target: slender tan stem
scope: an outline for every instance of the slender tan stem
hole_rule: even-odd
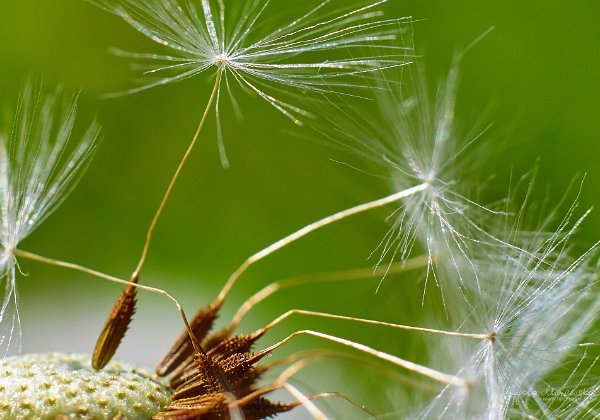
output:
[[[327,359],[332,356],[329,354],[320,355],[314,356],[297,361],[289,366],[275,379],[274,384],[280,384],[286,382],[294,376],[300,371],[306,367],[319,362],[319,361]]]
[[[402,382],[414,388],[419,388],[429,392],[435,393],[439,393],[439,387],[421,382],[390,369],[375,361],[367,360],[356,355],[349,354],[341,351],[313,350],[306,351],[297,353],[267,365],[262,364],[262,367],[273,367],[290,364],[274,381],[275,384],[279,383],[286,382],[306,367],[324,360],[337,358],[348,361],[356,364],[363,368],[367,367],[380,371],[381,374],[387,376],[392,379],[395,383]]]
[[[332,397],[340,398],[350,403],[374,417],[378,417],[376,414],[366,408],[365,406],[342,394],[329,392],[321,393],[308,396],[303,393],[291,384],[282,382],[283,383],[277,383],[261,388],[231,403],[237,405],[243,405],[248,403],[256,398],[268,393],[281,389],[287,390],[298,401],[298,405],[302,405],[306,406],[309,412],[315,418],[327,418],[312,402],[313,400]]]
[[[224,300],[238,278],[253,264],[285,246],[320,228],[350,216],[383,206],[421,192],[429,187],[429,184],[424,183],[388,196],[341,211],[312,223],[274,243],[248,258],[230,277],[220,293],[217,300]]]
[[[292,334],[275,344],[261,351],[261,353],[268,353],[273,351],[282,346],[294,338],[301,335],[307,335],[320,338],[346,346],[389,362],[410,371],[439,382],[465,388],[470,388],[470,383],[465,379],[452,375],[424,366],[406,360],[355,342],[338,337],[310,330],[300,330]]]
[[[289,278],[272,283],[259,291],[243,303],[237,311],[227,329],[230,333],[234,331],[248,312],[256,305],[281,289],[314,283],[350,281],[360,279],[366,279],[377,278],[382,275],[404,272],[426,266],[428,262],[428,256],[418,256],[410,259],[406,261],[392,264],[386,267],[380,267],[376,269],[368,268],[331,272],[310,274]]]
[[[242,410],[237,402],[237,398],[233,393],[229,392],[224,392],[228,404],[227,406],[229,414],[229,420],[245,420],[245,418]]]
[[[287,383],[283,383],[285,384],[281,384],[281,387],[288,391],[292,396],[302,403],[302,404],[313,417],[316,420],[327,420],[328,418],[322,411],[318,409],[316,405],[311,401],[311,398],[305,395],[299,390],[295,387]]]
[[[298,401],[298,405],[303,405],[314,419],[322,420],[326,420],[329,418],[325,414],[320,411],[312,401],[323,396],[330,396],[330,393],[323,394],[319,394],[308,396],[303,393],[292,385],[285,383],[280,383],[267,386],[263,388],[259,389],[236,401],[236,404],[242,405],[247,403],[262,395],[281,389],[285,389]]]
[[[369,409],[364,405],[359,403],[351,398],[342,394],[335,392],[330,392],[328,393],[324,393],[318,394],[318,398],[326,398],[331,397],[340,398],[353,405],[359,409],[363,411],[374,418],[380,419],[381,417]]]
[[[221,73],[219,70],[216,75],[215,83],[210,97],[198,127],[190,144],[187,149],[174,174],[147,231],[145,242],[141,256],[136,268],[131,277],[132,281],[136,282],[139,277],[142,268],[145,262],[154,230],[159,219],[169,198],[173,188],[198,139],[207,117],[208,113],[214,102],[218,93],[221,77]]]
[[[314,361],[329,358],[343,358],[351,360],[362,361],[359,357],[351,355],[342,351],[323,349],[313,349],[296,352],[284,358],[268,363],[261,364],[261,368],[267,370],[287,365],[294,364],[300,361],[307,360]],[[284,382],[278,380],[274,383]]]
[[[285,382],[280,385],[289,392],[293,396],[306,405],[306,401],[310,402],[315,399],[335,397],[336,398],[340,398],[360,409],[371,416],[375,418],[380,418],[378,415],[371,411],[362,404],[360,404],[351,398],[339,393],[335,392],[329,392],[321,393],[313,395],[307,397],[289,383]],[[302,396],[306,399],[303,401],[298,397]],[[312,410],[310,414],[313,414]]]
[[[256,398],[277,390],[282,389],[282,384],[272,384],[258,389],[232,402],[232,404],[241,405],[247,404]]]
[[[459,337],[470,338],[480,340],[490,340],[490,334],[478,334],[464,333],[449,331],[410,326],[360,318],[339,315],[303,310],[295,309],[286,312],[282,315],[263,328],[263,330],[267,331],[291,316],[296,314],[330,319],[350,321],[354,322],[388,327],[396,329],[431,333],[436,334]]]
[[[200,352],[201,347],[191,330],[186,314],[178,300],[165,291],[161,289],[143,285],[118,278],[80,265],[46,257],[26,251],[18,249],[12,250],[16,256],[46,264],[69,269],[81,272],[116,283],[128,286],[133,286],[149,292],[156,293],[164,296],[174,302],[178,309],[196,351]]]

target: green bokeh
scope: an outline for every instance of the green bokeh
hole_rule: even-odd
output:
[[[48,84],[61,83],[72,89],[83,89],[80,122],[97,114],[103,125],[103,143],[82,182],[60,209],[23,244],[23,248],[126,277],[134,267],[141,248],[146,227],[168,181],[197,124],[211,87],[207,76],[117,99],[97,99],[100,94],[132,87],[128,61],[109,54],[109,46],[135,51],[155,51],[155,46],[118,19],[81,0],[1,0],[0,5],[0,101],[3,116],[8,116],[23,83],[31,75],[43,74]],[[467,124],[478,119],[480,111],[494,104],[488,118],[505,138],[496,138],[504,147],[491,146],[490,168],[498,175],[490,185],[490,199],[503,197],[512,174],[523,174],[540,158],[538,185],[541,199],[549,185],[551,201],[558,201],[576,175],[587,174],[580,206],[595,206],[600,188],[600,82],[600,24],[600,5],[596,0],[523,2],[393,0],[386,6],[391,16],[414,16],[414,41],[418,52],[423,53],[432,82],[445,76],[453,53],[493,26],[495,30],[470,51],[463,62],[458,117]],[[144,283],[169,290],[191,312],[210,301],[228,276],[247,256],[302,226],[331,213],[386,194],[385,187],[376,180],[333,162],[340,153],[323,143],[303,140],[298,137],[314,135],[309,129],[295,127],[261,100],[241,95],[244,121],[237,121],[227,107],[223,120],[225,140],[232,167],[225,171],[220,166],[212,118],[188,164],[159,225],[143,277]],[[23,261],[20,268],[30,276],[19,278],[25,351],[90,351],[102,322],[120,288],[83,275]],[[223,317],[230,315],[242,299],[275,279],[321,271],[372,266],[368,257],[386,231],[385,211],[375,211],[327,228],[291,246],[254,267],[236,287]],[[424,318],[424,310],[413,304],[423,285],[407,277],[386,279],[382,293],[375,295],[376,281],[301,288],[274,297],[255,311],[243,328],[257,328],[288,308],[308,308],[405,323]],[[119,355],[130,362],[154,364],[180,329],[175,308],[163,298],[141,293],[139,312]],[[411,337],[383,330],[295,319],[266,341],[298,327],[322,328],[410,358],[420,350],[402,344]],[[578,237],[583,248],[599,238],[600,218],[593,213]],[[301,345],[318,344],[307,339]]]

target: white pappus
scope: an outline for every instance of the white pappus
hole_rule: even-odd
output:
[[[593,344],[585,342],[600,314],[599,288],[596,264],[598,243],[575,259],[571,257],[570,238],[586,216],[582,217],[569,226],[575,208],[571,208],[555,233],[535,232],[526,233],[516,228],[511,235],[511,242],[523,244],[521,250],[516,247],[505,253],[482,253],[467,263],[480,273],[481,289],[462,290],[466,293],[455,299],[456,305],[451,310],[453,321],[464,331],[475,331],[486,334],[488,338],[470,346],[453,342],[441,347],[445,351],[437,355],[446,369],[472,382],[470,389],[457,390],[446,388],[435,398],[418,417],[423,418],[444,418],[448,417],[500,419],[526,415],[536,418],[589,418],[600,414],[597,404],[598,387],[587,388],[588,372],[586,368],[588,356],[581,357],[581,349]],[[572,359],[581,359],[579,365],[564,374]],[[559,383],[554,382],[553,374],[560,370]]]
[[[494,219],[503,218],[504,212],[480,204],[466,195],[480,187],[472,176],[482,164],[482,146],[477,140],[486,132],[488,127],[480,128],[478,124],[465,132],[455,122],[455,111],[459,74],[457,57],[443,84],[439,85],[434,101],[430,97],[424,71],[418,66],[414,69],[401,69],[401,73],[390,76],[384,89],[377,90],[376,103],[369,112],[357,112],[348,107],[338,107],[338,111],[329,121],[335,129],[325,128],[324,132],[327,137],[359,157],[374,164],[377,176],[386,182],[393,192],[386,198],[374,201],[372,207],[383,205],[398,206],[387,216],[392,225],[374,253],[380,252],[379,265],[387,259],[404,261],[412,255],[416,244],[425,249],[428,259],[423,298],[427,290],[427,282],[432,276],[440,289],[443,298],[445,286],[436,267],[443,264],[454,268],[456,281],[453,287],[471,287],[463,284],[467,279],[462,276],[465,261],[469,261],[472,247],[513,248],[510,244],[493,235],[489,227],[497,223]],[[479,288],[479,280],[475,267],[469,270],[476,275],[467,277]]]
[[[316,2],[291,2],[280,0],[252,0],[243,2],[227,0],[90,0],[91,2],[120,17],[141,33],[165,48],[165,54],[116,52],[121,55],[142,61],[139,66],[146,78],[152,78],[140,87],[124,92],[130,93],[196,76],[212,69],[216,73],[215,88],[218,137],[222,160],[226,167],[227,162],[222,143],[220,121],[220,94],[223,83],[235,108],[239,110],[230,86],[233,81],[246,90],[255,93],[297,124],[301,124],[301,118],[310,114],[306,109],[307,93],[325,94],[332,91],[353,95],[355,88],[367,88],[367,79],[379,77],[375,73],[381,70],[406,64],[406,50],[394,42],[409,18],[383,18],[382,5],[389,0],[365,1],[350,5],[340,0],[320,0]],[[270,16],[270,11],[279,10],[300,10],[294,17],[287,20],[284,15]],[[294,100],[305,105],[293,105]]]
[[[51,93],[45,92],[41,85],[35,86],[31,81],[25,88],[16,110],[12,129],[7,137],[0,137],[0,241],[2,248],[0,267],[5,285],[5,292],[0,315],[0,354],[4,355],[20,346],[20,325],[16,285],[17,260],[15,255],[17,246],[57,208],[72,189],[93,153],[100,126],[94,121],[78,141],[72,139],[77,107],[77,96],[64,97],[60,88]]]

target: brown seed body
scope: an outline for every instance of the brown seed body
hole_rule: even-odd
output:
[[[188,332],[186,330],[178,339],[156,368],[156,372],[162,376],[168,375],[181,365],[187,359],[194,355],[194,348]],[[190,322],[190,326],[193,333],[197,340],[202,341],[210,331],[221,307],[221,303],[217,302],[199,311]]]
[[[131,285],[124,289],[124,290],[115,303],[112,310],[107,319],[94,349],[92,360],[92,366],[96,369],[102,369],[112,359],[128,328],[135,312],[136,296],[136,288]]]
[[[241,412],[246,419],[262,419],[290,410],[300,404],[282,404],[269,401],[259,393],[250,395],[260,388],[256,383],[266,369],[253,367],[269,352],[250,353],[252,346],[264,333],[264,329],[252,334],[231,336],[229,331],[223,330],[208,336],[211,327],[218,314],[222,302],[218,301],[199,311],[190,324],[207,353],[194,354],[187,332],[178,339],[157,368],[157,372],[171,372],[170,382],[174,392],[172,401],[165,411],[157,415],[155,419],[229,419],[232,412]]]
[[[230,408],[231,401],[222,395],[215,394],[206,397],[198,399],[188,407],[159,414],[155,419],[160,420],[218,420],[231,419],[231,411],[235,412],[235,408]],[[273,416],[290,410],[298,406],[300,403],[286,404],[272,402],[267,399],[262,397],[258,397],[245,404],[241,405],[237,408],[242,414],[246,420],[258,420],[268,418]],[[191,408],[194,404],[197,408]]]

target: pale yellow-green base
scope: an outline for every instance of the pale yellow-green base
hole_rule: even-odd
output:
[[[18,356],[0,360],[0,419],[52,419],[56,418],[89,419],[111,419],[121,414],[127,419],[147,419],[162,410],[168,403],[171,397],[171,392],[168,386],[157,376],[140,368],[112,361],[103,371],[96,371],[91,367],[90,356],[50,353]]]

